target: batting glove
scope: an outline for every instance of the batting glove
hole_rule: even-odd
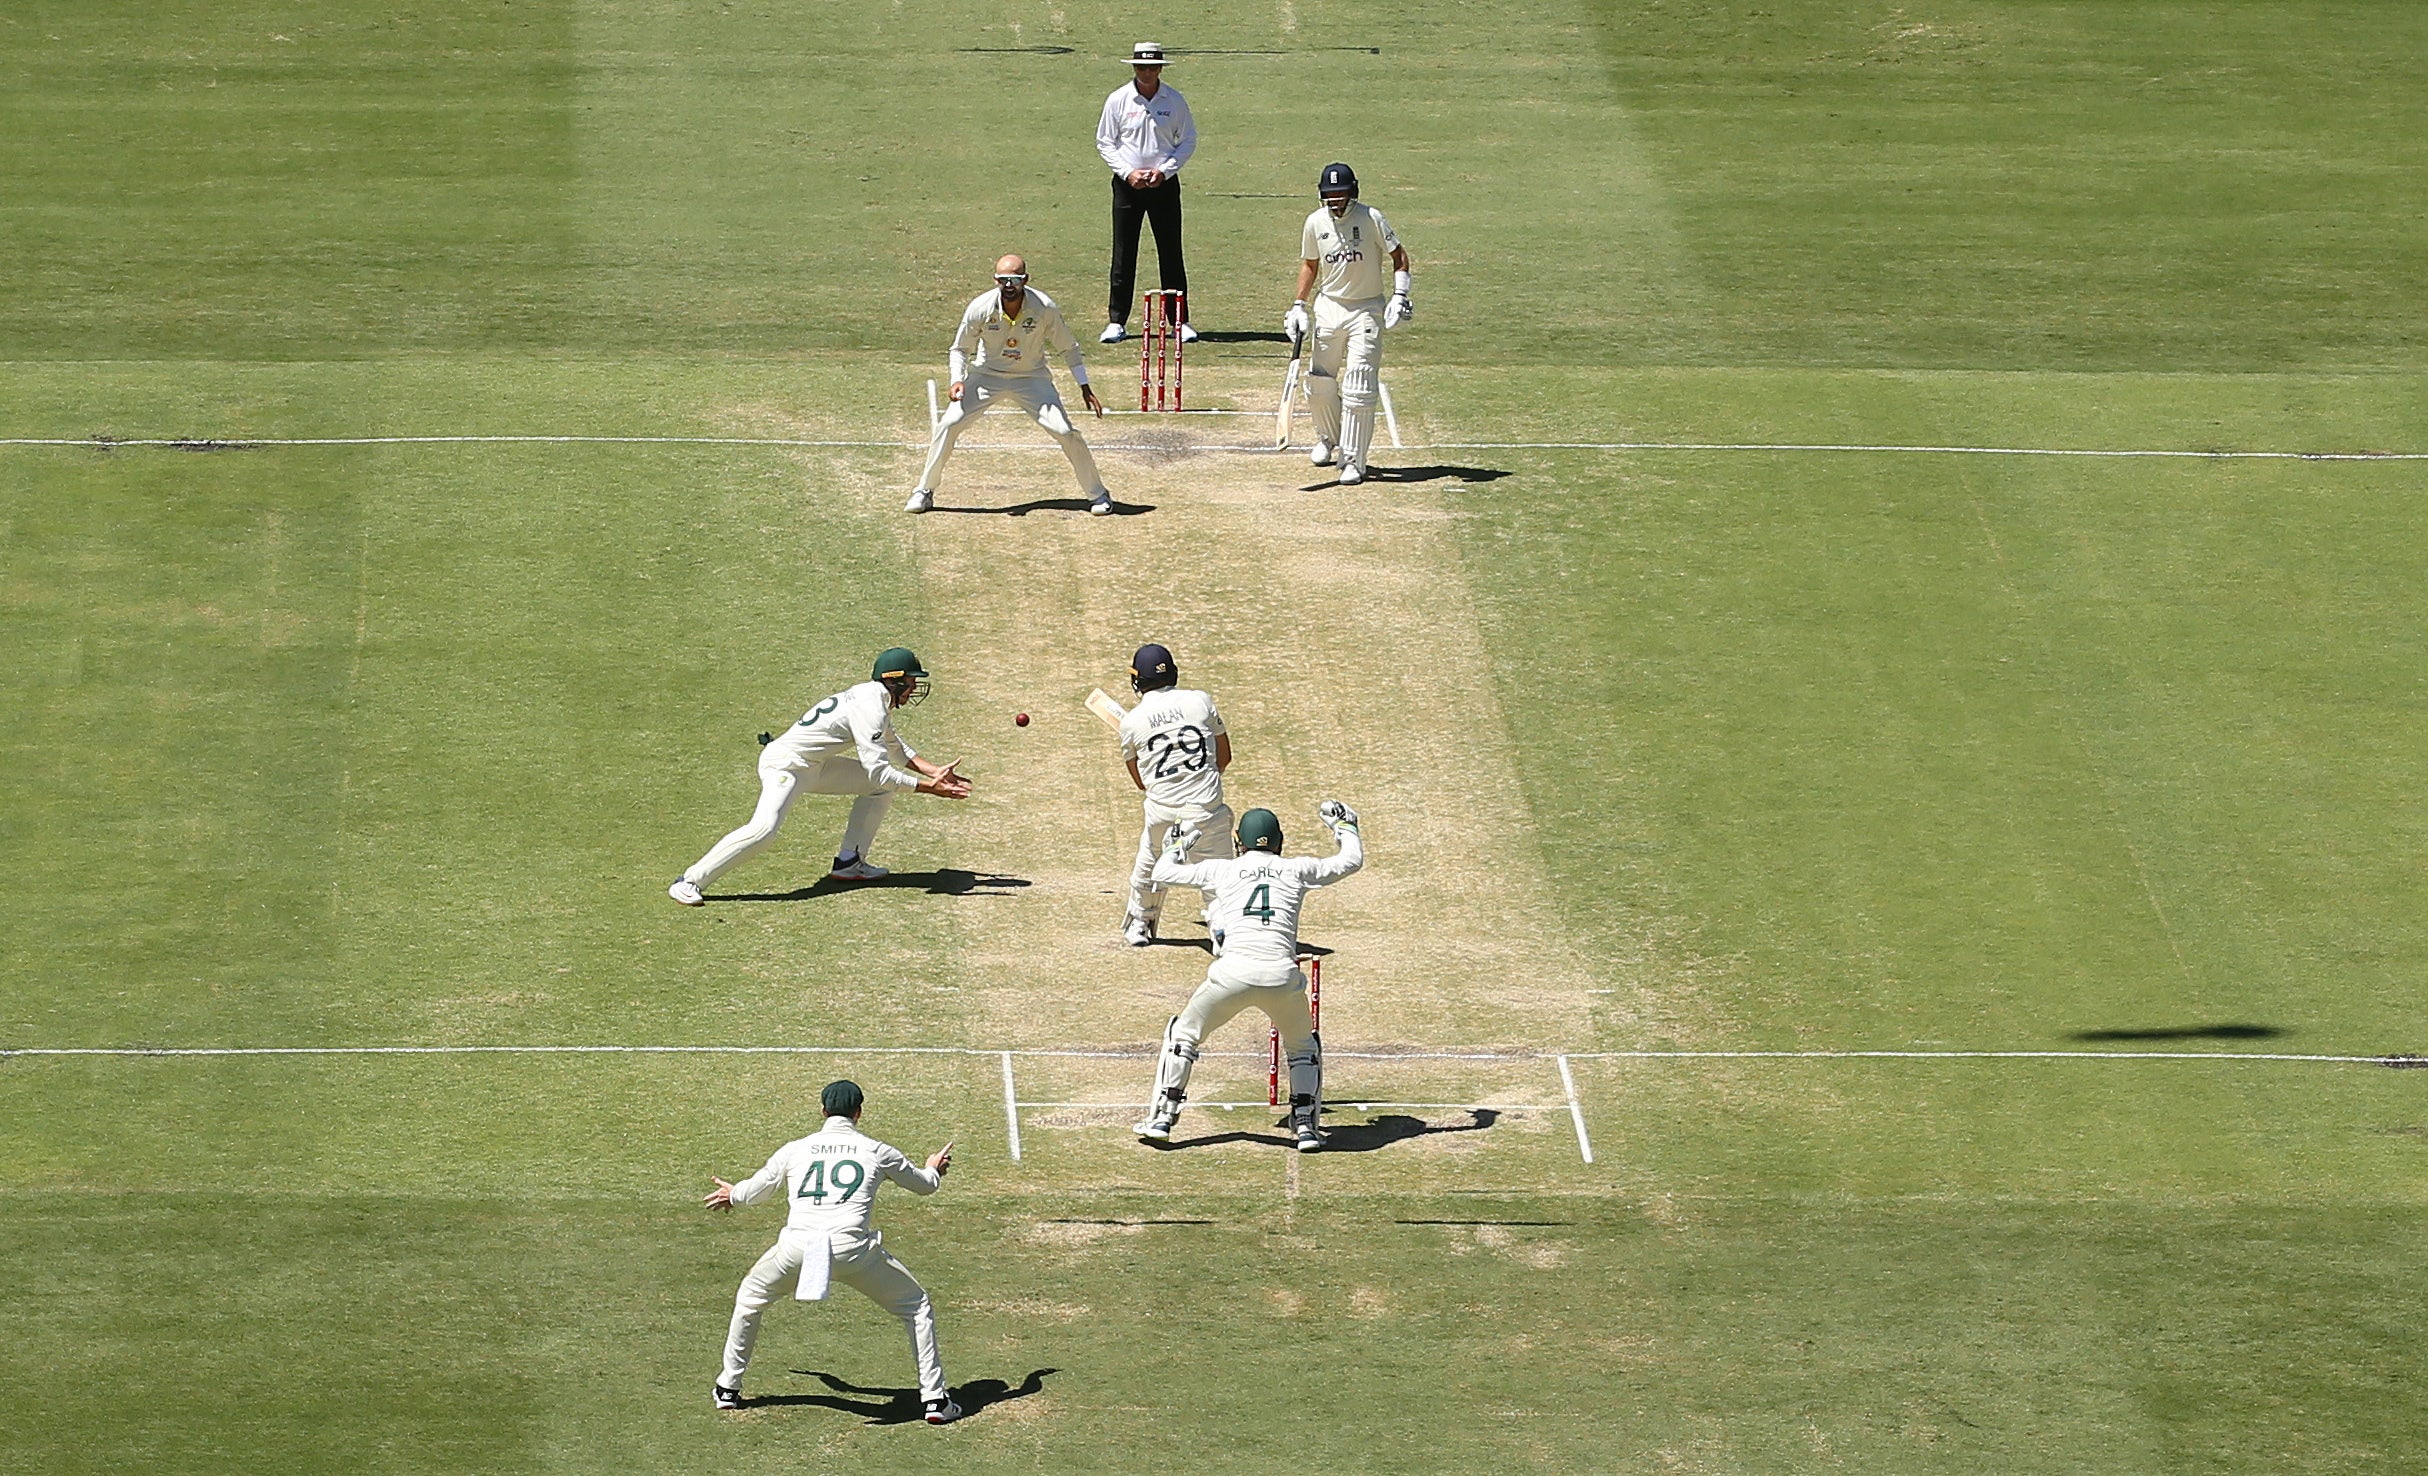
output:
[[[1341,802],[1334,800],[1328,800],[1319,804],[1317,812],[1320,820],[1327,825],[1336,828],[1357,828],[1359,821],[1357,813]]]
[[[1294,301],[1286,313],[1283,324],[1285,335],[1294,343],[1301,342],[1311,330],[1311,319],[1305,304]]]
[[[1394,328],[1408,321],[1413,315],[1412,299],[1406,293],[1394,295],[1387,303],[1383,319],[1385,328]]]

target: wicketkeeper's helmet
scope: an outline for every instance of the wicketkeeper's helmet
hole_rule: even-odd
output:
[[[1247,811],[1240,817],[1236,834],[1237,845],[1241,851],[1260,850],[1275,855],[1281,854],[1284,839],[1281,825],[1276,815],[1268,809],[1256,808]]]
[[[884,684],[894,695],[896,707],[910,705],[924,698],[929,689],[926,672],[915,653],[906,648],[887,648],[878,656],[872,666],[872,678]]]
[[[1176,663],[1168,648],[1160,644],[1148,643],[1138,648],[1132,659],[1130,670],[1133,689],[1140,693],[1176,686],[1178,680]]]
[[[1319,176],[1318,189],[1319,197],[1331,197],[1344,195],[1355,200],[1359,194],[1359,184],[1353,169],[1345,163],[1335,162],[1324,166]]]

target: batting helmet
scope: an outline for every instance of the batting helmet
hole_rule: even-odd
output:
[[[1175,686],[1178,680],[1176,663],[1168,648],[1160,644],[1148,643],[1138,648],[1131,661],[1132,686],[1135,691],[1142,693]]]
[[[1318,188],[1319,198],[1344,195],[1353,200],[1359,196],[1359,184],[1353,169],[1345,163],[1336,162],[1325,165],[1319,175]]]
[[[1240,818],[1236,835],[1240,851],[1261,850],[1274,855],[1281,854],[1284,839],[1281,825],[1276,815],[1268,809],[1256,808],[1246,811]]]
[[[878,655],[872,667],[872,679],[884,684],[893,695],[896,706],[907,706],[920,700],[928,693],[927,673],[914,653],[908,648],[889,648]]]

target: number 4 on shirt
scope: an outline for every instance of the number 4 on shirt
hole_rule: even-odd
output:
[[[1254,917],[1261,921],[1269,923],[1274,913],[1270,898],[1269,883],[1260,883],[1253,889],[1241,910],[1243,916]]]

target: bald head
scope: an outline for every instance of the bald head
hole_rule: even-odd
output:
[[[1014,275],[1025,276],[1028,270],[1024,258],[1016,254],[1006,254],[998,259],[994,267],[994,274],[998,276]]]

